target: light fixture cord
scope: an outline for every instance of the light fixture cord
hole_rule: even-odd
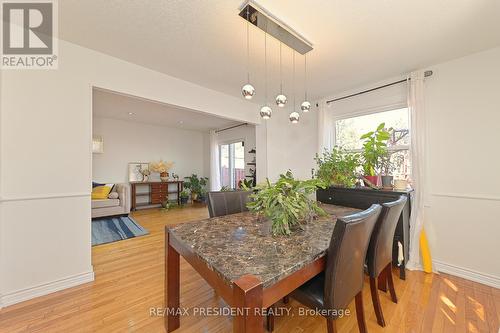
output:
[[[296,51],[292,50],[292,59],[293,71],[292,69],[293,75],[293,79],[292,81],[293,85],[292,89],[293,97],[293,110],[291,111],[295,111],[296,104],[295,95],[295,52]]]
[[[247,83],[250,83],[250,74],[249,76],[250,69],[250,65],[249,46],[249,5],[247,5],[247,10],[246,14],[247,24],[246,34],[247,40]]]
[[[265,103],[267,107],[268,99],[268,91],[267,93],[268,87],[268,79],[267,74],[268,76],[267,69],[267,33],[264,33],[265,37],[264,42],[265,51],[264,49],[265,57]]]
[[[283,83],[282,74],[282,43],[280,40],[279,54],[279,58],[280,76],[280,94],[282,94],[283,93],[282,88]]]
[[[307,100],[307,67],[307,54],[304,54],[304,89],[305,95],[304,93],[305,99],[306,102]]]

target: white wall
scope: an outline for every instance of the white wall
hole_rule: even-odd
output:
[[[206,155],[210,154],[205,148],[204,132],[154,125],[130,121],[93,117],[93,134],[103,137],[104,143],[104,154],[93,154],[92,178],[94,181],[111,183],[128,182],[128,162],[149,162],[161,160],[175,162],[171,171],[179,175],[180,179],[193,173],[203,176],[209,176],[205,172]]]
[[[309,112],[305,114],[300,111],[300,121],[296,124],[292,124],[289,120],[289,115],[292,111],[291,105],[283,109],[275,107],[273,114],[271,119],[267,120],[267,147],[268,175],[271,180],[275,180],[280,175],[290,169],[296,178],[303,179],[311,179],[311,169],[315,167],[314,157],[317,151],[317,109],[314,105]]]
[[[500,158],[498,146],[500,142],[500,109],[497,96],[500,89],[500,47],[426,68],[434,71],[434,75],[425,81],[428,143],[426,152],[427,170],[427,196],[425,200],[425,227],[430,241],[433,260],[438,270],[500,287],[500,269],[497,245],[500,232],[500,220],[497,215],[500,210],[500,178],[496,177],[496,171],[500,169]],[[333,104],[330,109],[334,116],[341,117],[369,110],[378,111],[397,106],[406,99],[406,90],[404,84]],[[393,81],[400,78],[392,78],[356,89],[334,94],[338,97]]]
[[[15,70],[3,71],[1,79],[0,123],[0,276],[0,301],[3,306],[93,279],[91,260],[90,191],[91,177],[91,98],[92,86],[99,87],[245,122],[256,123],[260,121],[255,106],[245,101],[108,56],[64,41],[59,41],[59,68],[55,70]]]
[[[239,98],[230,96],[117,59],[61,40],[59,44],[59,68],[55,70],[10,70],[1,72],[0,131],[0,307],[81,283],[93,280],[91,257],[90,192],[92,170],[91,155],[91,115],[92,87],[98,87],[244,122],[260,124],[259,106]],[[281,109],[268,123],[271,140],[276,140],[267,146],[264,126],[258,126],[256,141],[258,155],[268,153],[259,164],[273,177],[289,168],[293,169],[298,177],[308,177],[313,159],[307,151],[314,152],[316,145],[316,123],[314,114],[293,128]],[[204,165],[204,172],[208,175],[208,158]],[[204,138],[206,148],[209,139],[207,134]]]
[[[495,283],[500,288],[500,260],[498,256],[498,235],[500,235],[500,178],[496,176],[500,166],[499,144],[500,140],[500,104],[498,100],[500,89],[500,47],[431,67],[435,75],[426,82],[426,101],[428,117],[429,143],[428,150],[430,202],[426,227],[433,242],[433,258],[441,269],[474,278],[477,271],[483,278],[495,277],[484,282]]]

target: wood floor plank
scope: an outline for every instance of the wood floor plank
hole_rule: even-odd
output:
[[[127,240],[93,247],[92,260],[96,277],[94,282],[68,289],[11,306],[0,310],[0,333],[27,332],[60,333],[75,332],[125,332],[164,333],[163,316],[151,315],[153,309],[164,308],[164,226],[192,221],[208,217],[207,207],[201,206],[189,206],[165,212],[159,209],[144,210],[132,213],[133,217],[149,231],[148,235]],[[395,279],[395,286],[398,297],[398,305],[391,302],[389,294],[381,293],[380,298],[387,326],[383,328],[377,324],[367,282],[363,292],[365,315],[369,332],[399,333],[420,332],[498,332],[500,316],[500,290],[448,275],[436,275],[408,270],[406,281]],[[192,314],[195,308],[215,307],[219,309],[228,306],[189,265],[185,260],[181,259],[181,307],[188,307]],[[279,304],[290,311],[290,316],[276,316],[275,332],[298,333],[326,333],[326,322],[324,318],[315,316],[300,316],[299,312],[305,308],[292,298],[289,304]],[[232,319],[227,316],[190,315],[181,317],[181,327],[176,333],[196,332],[227,333],[232,331]],[[337,325],[339,332],[358,332],[354,304],[349,304],[351,315],[338,320]]]

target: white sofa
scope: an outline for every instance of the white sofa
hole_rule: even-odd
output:
[[[114,199],[91,200],[91,217],[94,218],[109,216],[120,215],[126,215],[130,213],[130,190],[129,185],[125,183],[115,185],[112,191],[117,193],[118,198]]]

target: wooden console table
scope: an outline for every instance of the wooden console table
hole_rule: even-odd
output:
[[[350,188],[330,187],[326,189],[319,189],[316,193],[319,202],[362,209],[367,209],[373,204],[379,204],[397,200],[402,195],[407,196],[408,200],[403,209],[396,228],[393,245],[393,266],[398,266],[398,243],[402,243],[403,249],[404,259],[400,266],[400,278],[405,280],[405,266],[408,261],[409,255],[409,230],[410,232],[409,222],[411,210],[411,194],[413,190],[376,190],[369,188]]]
[[[131,210],[137,210],[138,207],[150,208],[151,207],[160,206],[164,201],[168,200],[171,193],[176,195],[175,199],[180,206],[180,194],[183,189],[183,181],[168,181],[164,182],[156,181],[151,181],[149,182],[130,182],[131,188]],[[148,192],[137,192],[137,187],[148,187]],[[138,197],[146,197],[149,199],[145,202],[138,203],[137,200]],[[168,186],[173,184],[175,186],[175,190],[173,190],[174,186]]]

